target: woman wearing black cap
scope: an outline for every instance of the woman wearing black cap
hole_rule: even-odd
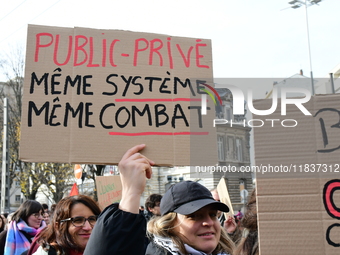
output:
[[[152,220],[148,224],[148,230],[151,235],[153,240],[147,248],[146,255],[167,255],[174,254],[178,255],[195,254],[211,254],[215,255],[220,254],[231,254],[234,247],[233,243],[221,227],[217,217],[217,211],[229,212],[229,208],[224,204],[214,200],[209,190],[200,184],[192,181],[187,181],[178,183],[170,188],[163,197],[160,204],[161,216]]]

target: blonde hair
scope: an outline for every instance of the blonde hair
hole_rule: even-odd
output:
[[[184,246],[184,243],[182,239],[185,239],[180,234],[174,230],[179,224],[175,225],[177,217],[177,213],[171,212],[161,217],[156,217],[152,219],[148,222],[147,229],[149,236],[155,235],[163,237],[171,238],[173,242],[178,248],[182,254],[187,254],[186,250]],[[234,244],[222,227],[221,228],[221,234],[220,239],[217,246],[212,254],[214,255],[219,253],[224,252],[231,254],[234,248]]]

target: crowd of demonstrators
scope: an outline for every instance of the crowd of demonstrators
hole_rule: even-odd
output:
[[[257,220],[256,192],[254,188],[250,196],[246,207],[246,211],[241,221],[241,225],[243,228],[243,232],[242,237],[238,245],[233,254],[234,255],[258,255],[259,253],[258,233]]]
[[[76,196],[72,196],[66,197],[59,201],[55,208],[55,211],[51,223],[48,227],[41,231],[35,240],[35,245],[32,245],[27,255],[53,255],[57,254],[70,255],[82,255],[90,236],[93,228],[101,211],[96,202],[90,197],[83,195],[78,195]]]
[[[120,202],[107,206],[102,213],[97,203],[90,197],[83,195],[65,197],[53,206],[52,219],[40,203],[31,200],[25,201],[14,214],[7,230],[5,228],[0,234],[0,255],[89,255],[98,254],[183,255],[258,255],[256,196],[254,189],[247,205],[247,210],[241,221],[240,227],[235,222],[234,217],[223,218],[224,213],[229,211],[228,206],[219,201],[218,193],[209,190],[199,183],[191,181],[184,181],[171,186],[163,197],[159,194],[151,194],[145,202],[145,213],[141,212],[139,203],[146,184],[146,179],[151,178],[154,162],[140,153],[146,146],[142,144],[133,147],[125,153],[118,165],[122,187],[122,198]],[[243,236],[235,241],[234,236],[238,236],[242,228]],[[146,232],[149,237],[146,248]],[[1,222],[0,218],[0,231],[2,227]]]
[[[8,224],[8,228],[0,233],[0,255],[20,255],[29,249],[32,241],[36,234],[42,229],[46,227],[42,214],[43,212],[43,208],[39,202],[32,200],[28,200],[23,203],[13,215],[10,222]]]
[[[153,235],[153,242],[150,242],[146,252],[147,255],[174,254],[231,254],[235,245],[222,228],[217,215],[218,211],[228,212],[229,208],[224,204],[213,199],[209,190],[199,183],[190,181],[184,181],[174,185],[166,192],[161,201],[160,207],[161,213],[161,217],[152,219],[148,224],[148,232]]]

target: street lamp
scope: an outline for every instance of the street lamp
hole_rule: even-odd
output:
[[[289,2],[288,2],[291,6],[292,4],[291,8],[296,9],[302,6],[303,4],[305,7],[306,20],[307,32],[307,38],[309,55],[310,69],[311,79],[312,95],[316,94],[315,93],[314,86],[313,74],[312,67],[311,53],[310,44],[309,31],[308,16],[307,7],[314,5],[316,5],[322,1],[323,0],[305,0],[304,2],[300,0],[294,0]]]

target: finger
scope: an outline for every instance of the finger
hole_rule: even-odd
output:
[[[148,169],[147,167],[145,174],[146,172],[146,178],[151,179],[152,173],[152,169],[150,166]]]
[[[138,152],[130,156],[130,159],[133,160],[145,159],[147,163],[151,165],[151,166],[155,165],[155,162],[151,160],[142,154]]]
[[[139,144],[141,145],[137,145],[129,149],[123,156],[121,160],[122,161],[127,159],[144,148],[145,148],[145,144]]]

